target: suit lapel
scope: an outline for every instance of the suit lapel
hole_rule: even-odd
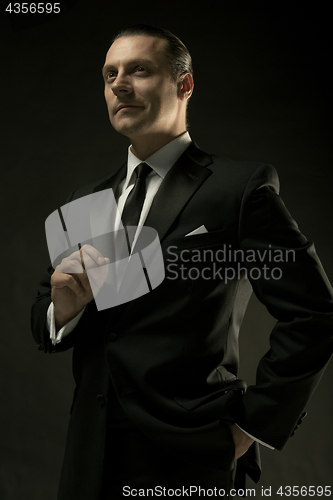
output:
[[[191,144],[176,162],[165,177],[154,199],[145,223],[146,226],[154,228],[159,234],[160,241],[163,239],[171,225],[188,201],[212,173],[212,170],[205,168],[213,162],[211,156],[201,150],[193,143]],[[118,188],[120,183],[126,176],[127,163],[124,163],[121,168],[105,180],[95,186],[93,192],[96,192],[111,188],[113,189],[117,201],[118,197]]]
[[[212,173],[206,166],[212,163],[211,157],[199,149],[192,143],[187,150],[183,153],[170,170],[163,181],[154,199],[145,223],[146,226],[152,227],[158,232],[160,240],[162,240],[175,219],[192,196]]]
[[[105,180],[96,186],[93,190],[93,192],[96,192],[111,188],[112,188],[116,199],[117,200],[119,196],[118,195],[117,191],[120,183],[126,176],[127,166],[127,162],[125,162],[122,166],[122,167],[109,177]]]

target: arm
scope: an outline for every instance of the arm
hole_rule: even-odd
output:
[[[249,387],[243,399],[243,412],[237,423],[248,433],[278,449],[282,449],[291,435],[304,408],[316,387],[331,356],[333,349],[333,320],[332,289],[323,270],[312,243],[306,240],[289,214],[278,194],[278,182],[275,170],[268,166],[260,166],[254,173],[250,179],[245,190],[241,206],[239,229],[240,246],[244,251],[254,250],[265,256],[262,262],[258,260],[245,263],[250,277],[252,268],[261,268],[262,274],[260,279],[250,279],[255,294],[277,320],[270,337],[271,348],[260,361],[257,372],[256,385]],[[273,280],[269,272],[273,268],[280,269]],[[264,278],[263,266],[267,266],[269,279]]]

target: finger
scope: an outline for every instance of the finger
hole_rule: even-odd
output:
[[[107,265],[103,266],[95,267],[94,269],[90,269],[87,271],[87,275],[89,280],[90,285],[93,291],[99,290],[104,284],[107,276],[109,272],[109,269]]]
[[[80,254],[83,256],[84,262],[84,264],[88,256],[96,265],[104,265],[110,262],[108,258],[106,258],[95,248],[88,244],[85,244],[81,249],[82,253]]]
[[[91,289],[89,278],[86,272],[78,274],[75,274],[77,273],[72,274],[73,278],[77,280],[85,290],[90,291]]]
[[[75,254],[71,254],[73,255],[62,260],[62,262],[56,267],[56,271],[60,273],[74,274],[84,273],[84,269],[82,265],[80,260],[76,260],[76,259],[71,257]],[[79,252],[77,252],[78,257],[79,256]]]
[[[81,259],[81,263],[85,271],[92,269],[98,268],[100,266],[99,262],[99,259],[103,259],[103,266],[105,263],[105,259],[100,257],[97,258],[97,262],[82,248],[80,251]]]
[[[61,289],[67,287],[71,289],[77,296],[82,297],[85,293],[85,289],[82,285],[80,280],[73,276],[69,274],[62,273],[55,271],[51,277],[51,285],[52,289]]]
[[[81,258],[80,249],[71,254],[67,257],[62,260],[64,261],[71,260],[75,260],[81,263]]]
[[[85,290],[90,291],[90,287],[89,280],[85,271],[83,267],[80,262],[66,258],[62,262],[59,266],[56,267],[56,272],[63,274],[67,274],[72,276]],[[95,263],[94,265],[95,269],[96,267]]]
[[[69,256],[63,259],[61,263],[57,268],[58,272],[73,273],[83,273],[85,270],[85,268],[91,268],[107,264],[111,261],[105,257],[96,249],[90,245],[86,244],[81,248],[78,251],[74,252]],[[75,261],[80,264],[80,266],[76,266]]]

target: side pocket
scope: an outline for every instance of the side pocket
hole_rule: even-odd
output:
[[[189,411],[193,411],[204,407],[212,409],[213,407],[220,410],[223,408],[225,408],[234,402],[244,393],[243,389],[240,384],[236,384],[232,386],[231,385],[227,388],[222,388],[218,390],[201,397],[192,399],[174,396],[174,399],[178,405],[185,409]]]

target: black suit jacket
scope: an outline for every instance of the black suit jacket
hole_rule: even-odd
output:
[[[233,467],[234,445],[227,424],[236,421],[244,430],[276,448],[282,449],[292,432],[332,353],[332,290],[313,247],[300,232],[278,195],[278,177],[273,167],[254,162],[237,162],[205,153],[192,144],[169,171],[156,195],[145,224],[158,230],[167,273],[163,283],[150,293],[121,306],[98,312],[94,302],[89,303],[76,329],[58,345],[52,346],[46,326],[46,311],[50,302],[50,268],[42,280],[32,313],[32,327],[35,340],[45,352],[58,352],[74,346],[73,369],[76,384],[59,497],[68,500],[74,493],[81,498],[96,499],[103,472],[103,464],[108,386],[110,377],[122,406],[130,419],[158,445],[186,460],[199,466],[227,470]],[[270,338],[271,347],[259,364],[256,385],[246,389],[246,383],[238,378],[238,333],[251,292],[251,285],[256,295],[277,321]],[[71,196],[72,200],[109,187],[116,189],[126,170],[125,164],[116,174],[77,189]],[[235,278],[227,280],[216,270],[225,267],[235,270]],[[240,251],[227,262],[221,260],[225,249]],[[184,236],[202,225],[208,229],[208,233]],[[271,277],[272,268],[280,268]]]

